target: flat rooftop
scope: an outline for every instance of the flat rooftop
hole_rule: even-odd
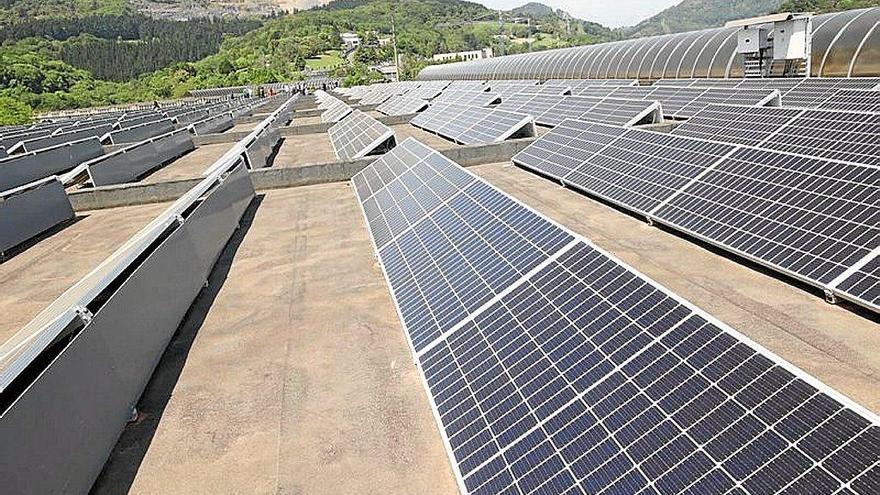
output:
[[[356,196],[349,182],[261,188],[163,356],[138,405],[138,418],[127,426],[92,490],[95,494],[152,493],[457,493],[458,487],[426,394],[376,256]],[[880,336],[876,318],[850,306],[829,304],[815,291],[649,223],[511,164],[507,155],[469,167],[474,173],[550,218],[579,233],[648,276],[875,413],[880,414]],[[43,236],[0,266],[0,338],[6,339],[166,207],[162,202],[78,212],[76,220]],[[326,132],[297,133],[289,127],[271,165],[274,170],[337,162]],[[216,141],[197,144],[197,149],[141,180],[141,185],[161,186],[172,181],[196,178],[236,141],[213,137]],[[407,124],[391,125],[399,143],[411,136],[438,150],[453,150],[461,146]],[[312,116],[294,120],[291,127],[321,125]],[[226,133],[248,130],[241,123]]]

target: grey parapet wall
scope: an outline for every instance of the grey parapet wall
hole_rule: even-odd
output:
[[[174,124],[172,120],[164,117],[163,119],[142,123],[138,125],[113,131],[105,135],[101,140],[108,144],[135,143],[175,130]]]
[[[65,178],[64,183],[77,182],[80,174],[87,173],[90,182],[95,186],[113,185],[135,181],[146,173],[163,165],[196,148],[195,147],[188,129],[179,129],[151,138],[83,163],[70,176]]]
[[[15,188],[49,176],[60,174],[85,161],[95,158],[104,154],[104,150],[97,137],[91,137],[82,140],[60,144],[33,152],[23,154],[13,155],[0,160],[0,190],[6,190]]]
[[[209,134],[220,133],[230,129],[234,126],[233,116],[227,111],[219,115],[203,119],[192,124],[193,133],[198,136]]]
[[[61,182],[54,176],[33,183],[0,193],[0,259],[14,247],[41,234],[66,221],[73,219],[75,215],[69,199]]]
[[[100,137],[115,130],[114,124],[102,124],[97,126],[90,126],[69,131],[52,134],[48,136],[21,141],[7,148],[7,152],[11,155],[31,152],[55,146],[59,144],[68,143],[92,137]]]
[[[255,191],[243,162],[236,160],[232,169],[205,179],[46,309],[0,349],[0,357],[9,355],[9,345],[18,347],[10,359],[0,359],[0,477],[3,493],[24,495],[35,494],[87,493],[102,469],[169,342],[207,280],[215,264],[253,198]]]
[[[126,129],[138,126],[147,123],[158,121],[167,117],[167,115],[154,111],[152,111],[147,114],[124,118],[119,120],[119,129]]]

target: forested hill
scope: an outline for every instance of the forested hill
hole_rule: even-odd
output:
[[[659,13],[633,27],[623,28],[619,31],[626,37],[641,37],[697,30],[724,25],[727,21],[758,16],[779,10],[781,0],[684,0],[682,2]]]
[[[0,0],[0,25],[50,19],[67,19],[99,15],[113,15],[134,14],[136,11],[127,0]]]

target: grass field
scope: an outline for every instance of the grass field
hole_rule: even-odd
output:
[[[344,63],[344,61],[341,57],[341,52],[337,51],[329,51],[316,58],[311,58],[306,60],[306,65],[309,69],[316,70],[328,69],[340,65]]]

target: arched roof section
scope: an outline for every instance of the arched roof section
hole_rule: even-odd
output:
[[[563,78],[633,78],[652,79],[663,78],[742,77],[742,57],[736,53],[736,27],[722,28],[711,29],[569,48],[426,67],[419,75],[419,79],[540,79]],[[813,21],[811,76],[880,76],[880,7],[869,9],[860,9],[816,16]]]

